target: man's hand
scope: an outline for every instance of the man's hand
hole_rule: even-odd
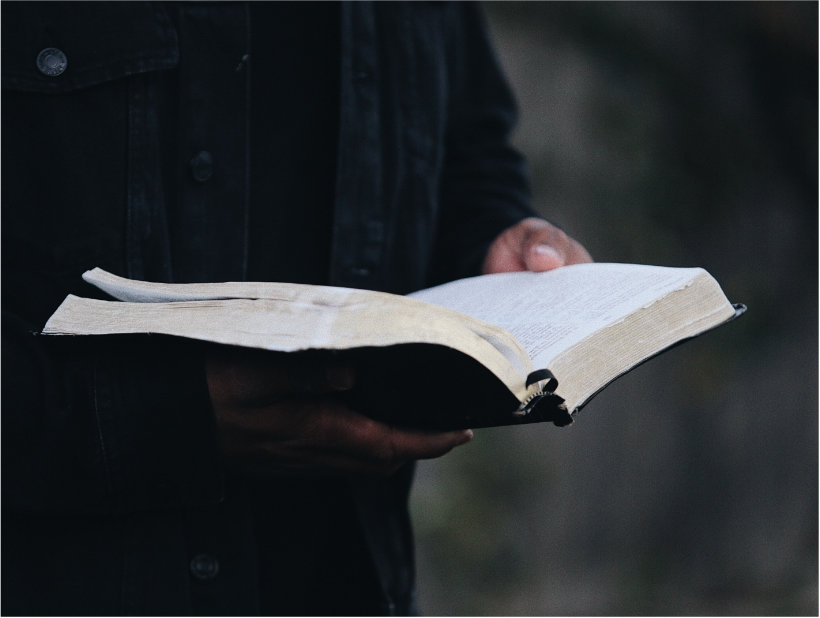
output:
[[[253,350],[219,349],[207,360],[208,385],[219,431],[221,449],[230,464],[252,474],[357,474],[386,477],[408,461],[437,457],[470,440],[473,434],[470,430],[438,433],[398,429],[370,419],[346,407],[337,396],[354,386],[355,376],[350,366],[308,363],[297,357],[283,357]]]
[[[584,247],[561,230],[543,219],[533,217],[525,219],[501,233],[492,243],[485,258],[482,268],[483,274],[517,271],[545,271],[571,264],[592,262],[592,259]]]

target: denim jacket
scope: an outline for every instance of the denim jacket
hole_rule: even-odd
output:
[[[244,506],[225,500],[225,480],[198,347],[174,340],[55,341],[34,335],[67,294],[94,295],[79,276],[94,265],[129,277],[160,281],[237,280],[247,273],[249,108],[248,9],[246,3],[55,3],[3,2],[2,11],[3,513],[3,613],[118,614],[257,613],[253,539],[242,526]],[[522,160],[506,141],[516,119],[513,101],[491,50],[479,12],[471,3],[349,3],[341,4],[340,107],[336,191],[330,270],[330,284],[403,293],[437,282],[476,273],[488,245],[501,230],[532,214]],[[406,507],[410,471],[388,480],[351,482],[351,491],[378,581],[373,612],[386,614],[414,612],[412,545]],[[220,531],[212,544],[235,556],[213,578],[193,539],[196,526]]]

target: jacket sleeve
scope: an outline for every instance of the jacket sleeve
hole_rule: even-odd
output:
[[[49,337],[32,334],[30,325],[11,313],[3,312],[2,507],[19,512],[124,512],[210,503],[220,500],[222,488],[216,436],[198,346],[166,338],[99,338]]]
[[[481,263],[491,242],[500,232],[524,218],[538,215],[530,206],[529,178],[523,158],[509,142],[517,117],[516,104],[490,42],[485,22],[479,8],[474,3],[455,3],[458,18],[453,23],[454,34],[450,39],[448,54],[450,89],[446,121],[444,161],[440,192],[441,211],[436,246],[437,281],[478,274]]]

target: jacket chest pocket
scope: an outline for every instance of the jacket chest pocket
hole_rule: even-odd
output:
[[[164,9],[148,2],[79,2],[22,2],[4,4],[2,30],[2,81],[4,89],[42,93],[59,94],[85,88],[138,73],[171,68],[178,64],[178,50],[176,34],[170,18]]]
[[[159,130],[151,84],[179,63],[175,26],[163,6],[147,2],[15,2],[3,4],[2,25],[3,146],[5,150],[3,194],[3,240],[8,244],[3,256],[9,269],[37,270],[43,287],[62,288],[78,280],[83,270],[98,265],[123,273],[129,247],[152,219],[134,210],[130,192],[135,178],[157,177]],[[158,202],[143,201],[143,208],[161,208]],[[27,251],[12,251],[12,247],[26,247]]]

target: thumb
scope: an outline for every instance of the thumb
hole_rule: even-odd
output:
[[[564,255],[551,245],[541,242],[537,242],[527,247],[524,253],[524,260],[527,270],[537,272],[551,270],[559,267],[565,265],[566,261]]]

